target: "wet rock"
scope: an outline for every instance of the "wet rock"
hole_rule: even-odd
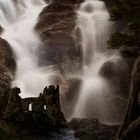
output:
[[[63,71],[72,71],[80,67],[78,62],[80,58],[78,50],[76,48],[76,43],[75,39],[72,34],[76,24],[76,16],[75,9],[72,4],[67,3],[55,2],[44,8],[42,12],[40,13],[39,20],[36,26],[36,29],[43,43],[43,44],[40,48],[39,53],[40,61],[40,65],[55,65],[60,66]]]
[[[78,100],[79,94],[78,95],[80,88],[82,82],[81,79],[77,78],[70,78],[69,80],[65,80],[61,81],[60,86],[61,84],[61,89],[64,89],[62,90],[61,90],[60,99],[61,103],[61,107],[66,119],[69,120],[71,115],[72,115],[73,112],[76,104]]]
[[[0,88],[5,88],[10,87],[11,83],[12,79],[13,80],[15,72],[16,67],[16,63],[13,57],[13,54],[11,49],[10,46],[7,41],[1,38],[0,39]]]
[[[125,61],[121,59],[122,60],[118,60],[120,61],[116,63],[112,61],[105,62],[101,68],[100,73],[100,75],[107,79],[110,83],[112,86],[114,90],[115,91],[117,91],[114,94],[126,97],[128,97],[128,92],[130,84],[130,75],[131,77],[130,72],[131,70],[130,69]],[[127,68],[127,72],[126,70]]]
[[[115,138],[113,139],[118,140],[136,140],[140,139],[139,131],[140,129],[140,106],[139,102],[140,90],[139,86],[140,82],[140,56],[138,56],[136,60],[132,71],[131,78],[131,83],[129,93],[129,101],[127,111],[123,122]]]
[[[114,136],[118,128],[118,126],[112,125],[106,125],[99,123],[100,122],[96,119],[90,119],[92,120],[84,119],[74,119],[68,124],[72,127],[75,132],[75,136],[81,140],[108,140]]]
[[[13,119],[11,118],[19,113],[21,113],[22,109],[22,103],[21,98],[18,94],[20,93],[20,89],[18,88],[14,88],[10,90],[8,101],[5,112],[4,117],[5,118],[10,118]]]
[[[0,35],[3,31],[3,29],[1,25],[0,26]]]

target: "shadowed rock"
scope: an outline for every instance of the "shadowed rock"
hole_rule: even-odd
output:
[[[114,136],[118,128],[118,126],[112,125],[112,126],[110,125],[106,125],[99,123],[97,119],[89,119],[91,120],[85,119],[73,119],[69,124],[75,131],[75,136],[81,140],[108,140]]]
[[[40,97],[32,98],[27,98],[23,99],[19,96],[20,90],[19,88],[15,88],[7,90],[8,96],[5,93],[5,100],[1,101],[0,104],[0,108],[4,101],[8,103],[3,107],[4,113],[0,113],[2,114],[0,121],[0,130],[4,131],[8,136],[12,136],[13,138],[17,137],[18,138],[22,136],[25,140],[27,139],[25,138],[32,135],[32,139],[36,139],[39,135],[47,135],[48,133],[56,131],[57,129],[66,128],[66,123],[62,112],[61,111],[59,100],[59,87],[55,88],[55,87],[51,85],[51,86],[45,88],[43,92],[38,96]],[[19,131],[19,133],[16,132]]]
[[[15,60],[14,60],[12,51],[10,47],[10,46],[7,41],[1,38],[0,39],[0,88],[5,88],[10,87],[11,83],[12,79],[13,80],[15,72],[16,66]]]
[[[3,31],[3,29],[1,25],[0,26],[0,35]]]

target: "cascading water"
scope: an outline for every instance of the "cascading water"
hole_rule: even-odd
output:
[[[82,83],[81,88],[79,92],[79,96],[72,115],[68,118],[70,119],[75,117],[78,118],[97,118],[103,122],[119,122],[122,120],[124,109],[118,111],[118,102],[112,101],[112,98],[120,99],[120,96],[112,95],[112,93],[114,90],[108,79],[101,75],[102,68],[106,62],[111,62],[117,67],[122,60],[121,57],[117,54],[113,52],[106,49],[106,42],[112,31],[113,23],[109,22],[109,15],[103,2],[96,0],[89,0],[81,4],[81,9],[77,12],[78,14],[78,21],[77,25],[81,30],[82,41],[83,59],[83,70],[82,75],[75,73],[72,74],[77,78],[81,79]],[[34,31],[34,27],[37,21],[38,15],[45,5],[44,0],[17,0],[15,4],[15,2],[11,0],[0,0],[0,24],[4,29],[2,37],[8,41],[12,48],[15,54],[15,58],[17,63],[17,70],[15,79],[13,82],[13,86],[21,87],[21,96],[23,97],[38,96],[38,93],[47,85],[53,84],[54,82],[52,77],[56,77],[59,73],[53,70],[52,67],[48,68],[41,68],[38,64],[37,52],[40,45],[42,45],[40,41]],[[65,89],[61,88],[62,92]],[[64,82],[60,82],[61,84]]]
[[[109,21],[109,13],[108,13],[104,3],[98,0],[88,0],[81,4],[80,10],[76,13],[78,13],[78,21],[77,26],[81,29],[83,57],[83,72],[81,77],[82,81],[82,83],[81,88],[79,92],[79,96],[76,104],[73,113],[69,119],[74,118],[98,118],[101,122],[108,123],[120,123],[121,120],[122,122],[123,114],[124,110],[119,109],[119,106],[118,106],[120,102],[117,103],[112,100],[113,98],[117,98],[121,100],[119,96],[112,95],[113,90],[110,84],[109,80],[108,80],[102,76],[101,76],[100,72],[103,66],[106,62],[112,62],[114,66],[115,65],[118,65],[120,61],[122,61],[121,57],[117,54],[113,52],[109,52],[107,49],[107,40],[112,32],[113,27],[114,29],[114,24]],[[125,103],[127,102],[126,101],[122,99]],[[124,106],[123,109],[125,108]]]
[[[37,52],[38,48],[41,44],[41,43],[36,34],[35,35],[34,27],[37,21],[38,16],[41,11],[46,4],[43,0],[19,0],[15,2],[11,0],[0,0],[0,23],[4,30],[2,37],[8,41],[12,48],[16,58],[17,68],[16,76],[14,81],[13,82],[13,86],[16,86],[21,88],[21,96],[23,97],[38,96],[38,93],[42,91],[43,88],[47,85],[51,84],[51,82],[49,78],[52,73],[48,68],[46,72],[46,68],[39,68],[38,63]]]

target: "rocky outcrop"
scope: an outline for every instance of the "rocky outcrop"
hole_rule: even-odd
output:
[[[105,62],[102,66],[100,70],[100,73],[99,74],[110,82],[110,84],[114,89],[114,93],[111,94],[114,94],[128,98],[128,93],[130,84],[131,70],[129,66],[128,65],[125,60],[121,59],[117,61],[117,64],[112,61]],[[119,67],[122,66],[124,67]],[[126,70],[127,68],[127,72]],[[116,88],[117,87],[119,88]]]
[[[14,60],[12,51],[10,47],[10,46],[7,41],[1,38],[0,39],[0,88],[5,88],[10,87],[11,83],[12,79],[13,80],[16,67],[16,65],[15,60]]]
[[[118,133],[117,134],[116,139],[114,140],[133,140],[137,139],[136,140],[140,139],[139,131],[140,129],[140,103],[139,99],[140,93],[139,95],[140,91],[140,86],[139,88],[140,82],[140,56],[136,59],[132,73],[131,80],[131,85],[129,93],[129,102],[128,107],[124,121]]]
[[[14,88],[9,91],[9,96],[7,102],[8,100],[6,107],[5,105],[5,110],[3,118],[12,118],[12,117],[17,115],[17,114],[22,112],[22,104],[21,100],[22,100],[20,96],[18,94],[20,93],[20,89],[18,88]]]
[[[0,26],[0,35],[3,31],[3,29],[1,25]]]
[[[115,134],[118,128],[118,126],[112,125],[113,126],[109,125],[106,125],[99,123],[97,119],[90,119],[92,120],[84,119],[73,119],[69,124],[74,131],[75,129],[75,137],[79,138],[81,140],[108,140],[114,136],[115,136]]]
[[[124,121],[115,138],[113,139],[117,140],[139,140],[140,138],[140,133],[139,135],[140,129],[140,100],[139,102],[140,96],[140,90],[139,86],[140,82],[140,46],[140,23],[139,19],[140,15],[140,1],[138,0],[133,1],[129,0],[119,0],[110,8],[111,19],[123,23],[123,28],[117,32],[112,35],[110,39],[109,44],[111,48],[119,48],[120,51],[124,59],[126,59],[131,69],[130,89],[129,92],[129,102],[127,111],[125,117]]]
[[[80,57],[79,49],[77,47],[76,41],[74,36],[73,35],[73,31],[75,27],[76,23],[76,17],[75,8],[73,4],[68,3],[64,2],[62,4],[59,0],[59,3],[55,2],[54,2],[48,6],[43,9],[39,16],[39,20],[36,26],[36,30],[38,33],[43,43],[43,44],[40,48],[40,54],[39,52],[40,60],[40,65],[57,65],[59,70],[62,72],[67,70],[67,72],[79,67],[79,63],[76,62],[79,61]]]
[[[64,3],[71,4],[69,3],[74,4],[78,4],[84,1],[85,0],[43,0],[47,2],[47,3],[51,2],[60,3]]]

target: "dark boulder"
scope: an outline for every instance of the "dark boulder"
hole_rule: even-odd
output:
[[[0,26],[0,35],[3,31],[3,29],[1,25]]]
[[[75,137],[79,138],[81,140],[108,140],[114,136],[116,132],[118,128],[117,124],[116,126],[114,125],[110,126],[112,125],[107,125],[99,123],[100,122],[96,119],[90,119],[92,120],[84,119],[73,119],[69,124],[69,125],[75,132]]]
[[[113,88],[115,93],[114,94],[126,97],[128,97],[128,92],[130,84],[130,69],[127,64],[124,60],[121,59],[116,62],[118,63],[111,61],[105,62],[102,66],[100,70],[100,75],[102,76],[109,81]],[[126,70],[127,68],[127,72]]]

